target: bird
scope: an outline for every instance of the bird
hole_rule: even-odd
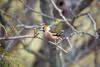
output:
[[[54,24],[50,25],[46,23],[43,25],[43,31],[46,32],[44,31],[48,32],[47,31],[52,33],[56,33],[56,36],[61,36],[61,33],[64,28],[63,24],[61,23],[63,23],[62,20],[57,18],[57,20],[56,18],[54,22],[56,22]]]
[[[52,41],[57,40],[61,38],[62,38],[61,30],[63,30],[64,26],[62,24],[62,20],[57,18],[56,20],[55,18],[55,23],[51,25],[47,24],[48,23],[43,24],[43,28],[42,26],[43,30],[44,34],[45,34],[45,38],[48,40],[54,40]]]

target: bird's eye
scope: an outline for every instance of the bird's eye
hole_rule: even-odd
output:
[[[42,26],[41,29],[42,31],[46,31],[44,29],[44,26]]]

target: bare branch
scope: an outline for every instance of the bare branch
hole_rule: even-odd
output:
[[[0,38],[0,40],[13,40],[17,39],[30,38],[36,38],[39,33],[35,34],[35,36],[33,35],[34,36],[30,35],[20,36],[9,37],[6,37]]]
[[[5,27],[5,26],[0,23],[0,26],[4,29],[5,33],[6,38],[8,36],[7,31]]]
[[[57,7],[53,0],[51,0],[51,2],[55,8],[59,13],[60,15],[68,26],[71,28],[73,28],[71,29],[75,32],[77,32],[77,30],[73,27],[75,26],[72,26],[64,16],[62,13],[62,10]]]
[[[96,26],[96,22],[90,12],[88,12],[86,13],[80,14],[75,17],[77,20],[77,18],[85,15],[88,16],[91,21],[93,26],[93,30],[95,31],[95,37],[98,38],[97,27]],[[86,34],[86,33],[85,32],[85,34]],[[90,35],[91,35],[91,34],[90,33]]]
[[[94,19],[93,18],[90,13],[86,14],[88,15],[91,21],[94,28],[93,28],[96,34],[95,37],[98,38],[98,33],[96,32],[97,28],[96,27],[96,23]]]
[[[58,45],[57,46],[54,42],[48,41],[50,43],[58,48],[65,53],[66,53],[70,52],[63,49],[63,48]]]
[[[67,36],[66,39],[67,39],[71,49],[72,49],[73,45],[72,47],[72,43],[71,43],[69,38]]]

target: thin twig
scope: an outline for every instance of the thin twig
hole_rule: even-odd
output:
[[[71,49],[72,49],[72,43],[71,43],[69,38],[67,36],[66,39],[67,39]]]
[[[58,45],[54,44],[56,43],[49,41],[47,41],[58,48],[65,53],[67,53],[69,52],[63,49],[63,48]]]
[[[42,27],[42,25],[38,26],[40,25],[34,25],[28,26],[30,25],[20,24],[22,25],[17,25],[17,27],[20,27],[28,29],[34,29],[32,28],[37,29],[41,29]]]
[[[8,36],[6,28],[4,27],[5,26],[0,23],[0,26],[4,29],[5,33],[6,38]]]
[[[0,40],[13,40],[17,39],[30,38],[34,38],[40,33],[35,34],[35,36],[33,35],[34,36],[30,35],[20,36],[9,37],[6,37],[0,38]]]
[[[92,23],[94,28],[93,28],[96,34],[97,35],[95,35],[97,39],[98,37],[98,33],[95,31],[97,30],[96,27],[96,23],[94,19],[93,18],[89,12],[88,14],[87,14],[90,19]]]

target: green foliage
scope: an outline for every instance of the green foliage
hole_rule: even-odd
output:
[[[13,56],[8,52],[1,48],[0,49],[0,67],[24,67],[24,65],[19,61],[21,60],[17,60],[19,59]]]

